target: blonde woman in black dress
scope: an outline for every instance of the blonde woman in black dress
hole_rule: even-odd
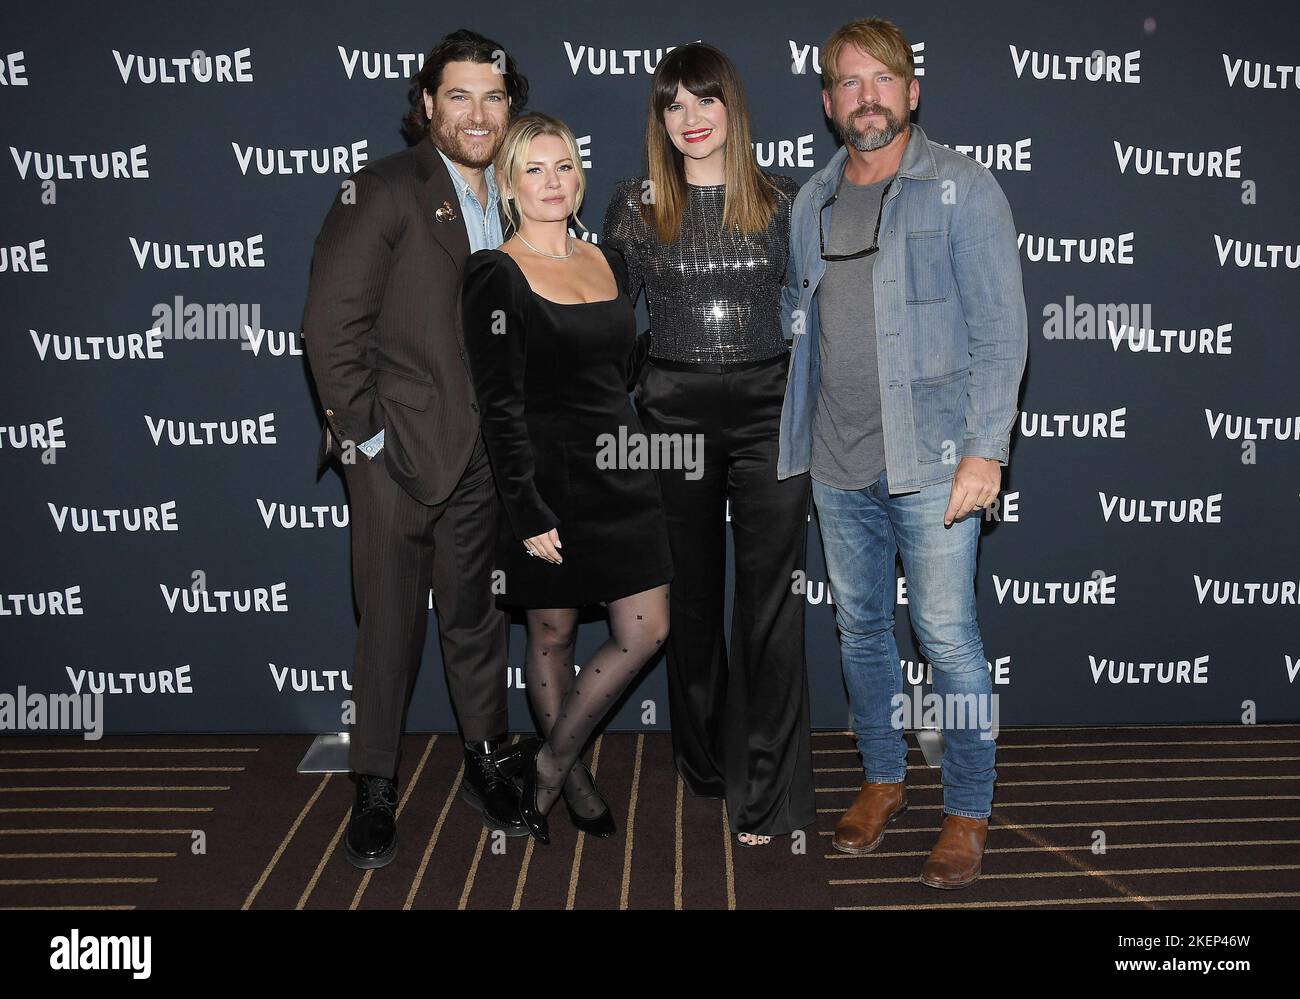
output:
[[[526,608],[528,637],[525,673],[530,704],[543,737],[525,748],[520,814],[536,839],[549,842],[547,813],[562,793],[575,826],[594,835],[612,835],[613,819],[580,757],[591,735],[668,634],[668,586],[673,571],[658,484],[651,470],[610,468],[596,460],[604,443],[642,432],[627,387],[636,339],[636,314],[623,289],[628,279],[621,255],[570,236],[568,226],[580,207],[585,186],[578,149],[570,130],[559,120],[533,111],[512,122],[496,160],[496,177],[515,233],[497,249],[474,252],[466,264],[462,302],[464,335],[481,411],[482,429],[502,503],[497,565],[506,575],[500,606]],[[575,676],[573,657],[580,607],[606,602],[611,635]]]

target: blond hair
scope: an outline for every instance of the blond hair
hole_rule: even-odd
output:
[[[513,192],[518,190],[518,179],[527,160],[531,142],[539,136],[548,135],[560,138],[565,144],[576,169],[578,184],[572,218],[583,230],[588,229],[577,216],[586,192],[586,178],[576,140],[567,125],[557,118],[539,111],[531,111],[516,117],[509,125],[494,161],[495,172],[499,185],[503,177]],[[521,226],[522,218],[516,199],[502,193],[502,199],[509,224],[517,231]]]
[[[902,78],[905,87],[909,87],[915,76],[913,52],[901,31],[892,22],[878,18],[867,18],[850,22],[836,29],[822,46],[820,52],[823,90],[830,91],[837,81],[837,63],[840,52],[850,44],[863,50]]]

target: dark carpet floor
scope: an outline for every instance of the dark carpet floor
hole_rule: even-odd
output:
[[[560,807],[552,813],[550,846],[487,835],[476,812],[458,800],[463,756],[455,736],[409,735],[399,778],[401,847],[395,862],[376,872],[360,872],[346,863],[341,846],[354,786],[346,775],[298,775],[294,768],[312,740],[304,736],[110,737],[93,744],[65,737],[11,737],[0,740],[0,908],[658,908],[1136,908],[1140,909],[1295,908],[1300,905],[1300,725],[1002,729],[998,744],[998,782],[981,880],[961,891],[935,891],[916,880],[941,823],[940,775],[911,749],[908,810],[873,854],[853,858],[830,849],[830,832],[862,782],[857,753],[847,732],[819,732],[813,737],[819,819],[802,843],[785,837],[753,849],[729,837],[722,802],[686,796],[673,768],[668,734],[606,734],[592,748],[591,763],[621,830],[610,841],[577,835]]]

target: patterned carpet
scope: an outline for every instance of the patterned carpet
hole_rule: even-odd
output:
[[[857,792],[862,775],[852,740],[844,731],[814,735],[818,821],[801,842],[783,837],[764,847],[747,848],[728,835],[722,802],[686,796],[673,769],[668,734],[607,734],[592,747],[591,765],[621,829],[610,841],[578,835],[560,808],[551,814],[552,844],[489,836],[475,812],[458,800],[463,757],[454,735],[409,735],[399,776],[401,846],[392,865],[367,873],[349,866],[341,847],[354,786],[346,775],[298,775],[294,769],[311,740],[302,736],[111,737],[92,744],[76,738],[13,737],[0,740],[0,908],[273,908],[668,909],[873,908],[1297,908],[1300,899],[1300,725],[1234,726],[1003,729],[999,737],[997,786],[982,879],[963,891],[935,891],[916,880],[941,823],[941,787],[916,747],[910,751],[909,808],[874,854],[854,858],[829,848],[835,821]]]

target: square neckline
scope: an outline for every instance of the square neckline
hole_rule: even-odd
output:
[[[557,302],[541,295],[533,289],[525,273],[512,255],[498,247],[493,249],[511,262],[531,294],[542,301],[560,307],[573,307],[614,303],[625,295],[619,282],[618,277],[602,246],[598,244],[593,244],[598,249],[616,286],[616,293],[614,297],[609,299],[586,302],[566,303]]]

